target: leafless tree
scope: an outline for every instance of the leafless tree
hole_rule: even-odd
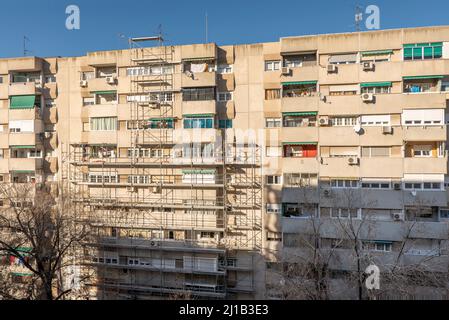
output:
[[[38,187],[34,184],[2,184],[0,188],[0,196],[6,205],[0,209],[0,254],[4,260],[19,262],[18,264],[1,267],[0,286],[0,297],[4,299],[25,299],[58,300],[77,297],[73,286],[67,282],[69,270],[73,271],[74,265],[73,257],[77,248],[87,236],[87,230],[76,223],[73,208],[67,197],[57,197],[53,194],[48,186],[42,185]],[[17,279],[11,276],[14,268],[20,270],[22,276]],[[73,281],[82,281],[81,276]]]

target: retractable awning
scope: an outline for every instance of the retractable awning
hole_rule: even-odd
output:
[[[167,117],[169,118],[150,118],[149,121],[173,121],[176,119],[172,117]]]
[[[10,99],[10,109],[33,109],[35,105],[36,97],[35,95],[25,95],[21,96],[11,96]]]
[[[18,145],[14,146],[10,146],[11,149],[33,149],[37,146],[33,145]]]
[[[318,114],[318,112],[286,112],[281,114],[284,116],[314,116]]]
[[[213,114],[186,114],[188,115],[183,115],[184,118],[210,118],[216,116]]]
[[[115,90],[110,90],[108,91],[93,91],[90,93],[95,94],[115,94],[118,92]]]
[[[216,172],[216,170],[206,170],[194,169],[191,169],[187,170],[182,170],[183,174],[215,174]]]
[[[284,146],[293,145],[316,145],[319,143],[315,142],[285,142],[281,144]]]
[[[376,51],[366,51],[361,53],[362,56],[370,56],[385,55],[392,54],[393,52],[393,50],[378,50]]]
[[[283,86],[290,85],[315,85],[319,82],[315,80],[313,81],[304,81],[288,82],[283,82],[282,84]]]
[[[407,76],[402,79],[405,80],[410,80],[431,79],[442,79],[446,76],[440,75],[430,75],[428,76]]]
[[[363,83],[359,86],[363,87],[361,88],[366,87],[390,87],[392,86],[392,82],[373,82],[369,83]]]
[[[11,172],[11,173],[22,174],[35,174],[35,171],[25,170],[14,170],[12,171]]]

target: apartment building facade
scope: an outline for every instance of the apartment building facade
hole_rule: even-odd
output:
[[[429,266],[440,272],[448,268],[449,208],[447,194],[446,110],[449,97],[449,26],[282,38],[279,42],[229,46],[210,44],[166,46],[159,37],[131,39],[131,49],[89,53],[84,57],[44,58],[31,57],[0,60],[0,121],[1,131],[0,178],[5,183],[63,182],[78,209],[80,222],[90,226],[94,234],[78,255],[84,266],[79,271],[95,274],[89,285],[93,297],[101,299],[147,298],[186,295],[202,298],[277,298],[272,267],[280,262],[292,262],[307,255],[298,237],[311,234],[310,223],[318,219],[322,227],[317,246],[333,248],[338,258],[333,260],[330,269],[345,271],[354,270],[354,260],[336,224],[346,220],[364,225],[360,238],[364,249],[385,265],[394,260],[406,234],[409,245],[400,264],[414,263],[431,255]]]

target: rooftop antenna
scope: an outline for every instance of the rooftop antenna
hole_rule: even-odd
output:
[[[27,56],[27,55],[32,52],[26,48],[28,47],[26,46],[27,42],[30,42],[30,39],[26,37],[28,36],[23,36],[23,56]]]
[[[206,10],[205,19],[205,35],[206,43],[208,43],[208,14]]]
[[[355,24],[356,32],[360,32],[361,30],[361,23],[363,20],[363,15],[362,8],[360,5],[356,5],[355,12]]]

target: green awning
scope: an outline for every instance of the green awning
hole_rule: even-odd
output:
[[[285,142],[281,144],[284,146],[291,145],[316,145],[319,143],[315,142]]]
[[[215,174],[216,172],[216,170],[208,170],[192,169],[190,170],[182,170],[183,174]]]
[[[383,55],[392,54],[393,52],[393,50],[378,50],[376,51],[366,51],[361,53],[362,56],[370,56]]]
[[[282,84],[283,86],[290,85],[315,85],[319,82],[317,81],[299,81],[295,82],[283,82]]]
[[[434,75],[432,76],[409,76],[403,77],[403,80],[407,80],[424,79],[442,79],[446,76],[438,75]]]
[[[11,173],[22,174],[35,174],[35,171],[25,170],[14,170],[10,172],[13,172]]]
[[[34,275],[31,273],[24,273],[13,272],[11,273],[13,276],[26,277],[30,277]]]
[[[360,85],[362,88],[367,87],[390,87],[392,86],[392,82],[373,82],[371,83],[361,83],[361,85]]]
[[[21,96],[11,96],[10,99],[10,109],[33,109],[35,105],[36,97],[35,95],[25,95]]]
[[[213,114],[187,114],[182,116],[185,118],[212,118],[216,115]]]
[[[118,92],[115,90],[111,90],[107,91],[93,91],[89,93],[98,94],[115,94]]]
[[[402,47],[407,48],[424,47],[434,47],[443,46],[443,42],[437,42],[433,43],[424,43],[410,44],[406,44]]]
[[[149,121],[173,121],[176,119],[172,117],[168,117],[166,118],[150,118]]]
[[[11,149],[33,149],[37,147],[35,145],[29,146],[31,145],[18,145],[16,146],[10,146]]]
[[[281,114],[284,116],[315,116],[319,113],[317,112],[286,112]]]

